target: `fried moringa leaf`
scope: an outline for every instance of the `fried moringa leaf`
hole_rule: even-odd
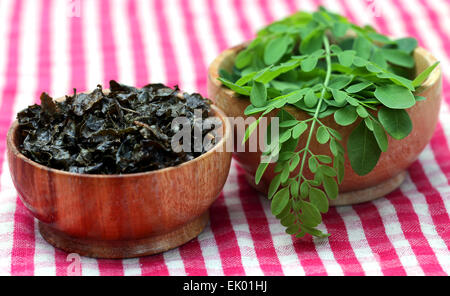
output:
[[[205,148],[194,149],[195,133],[191,133],[191,151],[174,152],[171,147],[171,139],[179,129],[172,126],[173,118],[185,117],[193,129],[204,121],[210,115],[210,101],[197,94],[181,93],[178,88],[172,89],[161,84],[149,84],[140,89],[120,84],[111,80],[109,93],[103,91],[100,85],[92,93],[68,95],[64,102],[56,102],[44,92],[41,96],[41,105],[33,105],[17,114],[22,141],[20,147],[21,152],[32,160],[49,167],[77,173],[96,174],[123,174],[150,171],[177,165],[195,158],[205,152]],[[214,126],[208,129],[201,129],[202,138],[212,130]],[[201,120],[195,119],[195,115],[201,115]]]

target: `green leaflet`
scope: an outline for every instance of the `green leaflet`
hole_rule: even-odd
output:
[[[292,137],[296,139],[297,139],[307,130],[308,126],[306,123],[302,122],[300,123],[298,123],[294,128],[292,132]]]
[[[292,172],[294,171],[300,162],[300,158],[298,154],[294,154],[294,156],[291,160],[291,163],[289,165],[289,171]]]
[[[378,162],[381,152],[375,137],[371,131],[370,131],[362,121],[355,130],[351,134],[348,140],[347,145],[348,154],[351,165],[353,169],[358,175],[362,176],[366,175],[372,171]]]
[[[362,58],[359,56],[358,56],[354,58],[353,63],[356,67],[365,67],[368,63],[369,65],[369,61],[366,59]]]
[[[253,58],[252,52],[249,50],[244,50],[240,52],[239,53],[236,58],[235,63],[236,67],[240,69],[244,68],[245,67],[251,63]]]
[[[321,28],[317,28],[317,29],[311,32],[302,42],[300,46],[300,50],[302,54],[311,54],[322,48],[323,44],[322,43],[324,32]]]
[[[354,123],[358,117],[358,115],[354,106],[348,105],[346,107],[335,112],[334,117],[337,124],[344,126],[348,126]]]
[[[377,86],[375,93],[375,97],[384,105],[389,108],[394,109],[406,109],[411,107],[415,105],[416,101],[414,96],[411,91],[403,87],[396,85],[385,85],[383,86]]]
[[[344,36],[350,28],[350,24],[346,23],[341,23],[339,22],[335,24],[334,25],[332,28],[333,35],[339,38]]]
[[[332,91],[340,90],[344,88],[350,84],[352,82],[353,78],[352,76],[345,76],[347,75],[339,76],[335,75],[331,80],[329,86],[330,89],[332,89]],[[336,100],[337,100],[336,96],[334,96]]]
[[[329,204],[328,199],[324,192],[321,190],[313,187],[309,193],[309,199],[312,205],[313,205],[322,213],[326,213],[328,212]]]
[[[362,36],[356,38],[354,42],[353,49],[356,53],[357,56],[367,60],[371,55],[373,45],[369,40],[364,37],[360,37]]]
[[[298,67],[301,61],[297,60],[291,60],[286,62],[285,62],[277,66],[265,68],[260,71],[259,75],[255,76],[254,80],[262,83],[266,84],[270,82],[274,79],[281,75],[294,69]]]
[[[258,119],[250,124],[248,128],[246,130],[244,137],[242,141],[242,144],[244,144],[250,137],[257,128],[259,124],[260,120],[261,119]]]
[[[302,221],[304,225],[311,227],[315,227],[319,225],[322,221],[322,218],[319,210],[312,204],[308,202],[303,201],[300,205],[302,212],[299,216],[300,220]]]
[[[362,82],[351,86],[346,89],[347,92],[352,94],[360,92],[363,90],[364,90],[370,86],[374,84],[371,82],[365,81],[367,82]]]
[[[303,61],[301,64],[302,71],[307,72],[311,72],[317,65],[318,61],[318,57],[317,57],[313,55],[310,56],[304,60]]]
[[[229,88],[239,94],[245,95],[248,96],[250,95],[250,92],[245,88],[237,85],[233,83],[222,78],[219,78],[220,81]]]
[[[404,51],[392,49],[382,49],[382,52],[385,59],[392,64],[408,68],[413,68],[415,64],[414,58],[408,53]]]
[[[388,44],[392,43],[392,42],[389,37],[385,36],[375,32],[371,32],[366,35],[373,41],[380,42],[386,44]]]
[[[400,140],[406,138],[411,132],[413,127],[412,122],[408,114],[405,110],[397,110],[385,108],[381,108],[378,114],[379,119],[381,123],[386,130],[389,134],[391,136],[395,139]]]
[[[282,212],[288,204],[289,202],[289,189],[290,188],[286,187],[282,189],[276,194],[275,195],[272,200],[271,207],[272,214],[276,216]]]
[[[364,117],[364,122],[369,130],[373,132],[374,132],[374,122],[370,117],[366,117],[365,119]]]
[[[306,95],[304,99],[304,101],[307,107],[312,108],[317,105],[318,101],[318,99],[313,89],[310,89]]]
[[[385,58],[381,49],[375,49],[375,50],[370,60],[372,62],[377,66],[374,67],[373,65],[369,66],[366,66],[369,72],[379,73],[383,71],[382,69],[386,69],[388,66],[388,64]]]
[[[386,135],[386,133],[382,126],[379,123],[371,121],[374,135],[378,144],[378,145],[382,152],[386,152],[388,149],[388,139]]]
[[[255,175],[255,183],[258,185],[262,177],[266,170],[269,165],[269,162],[265,162],[267,163],[262,163],[259,165]]]
[[[268,198],[271,199],[272,199],[273,196],[278,189],[281,183],[281,175],[278,175],[274,177],[274,178],[271,182],[269,186],[268,193]]]
[[[316,136],[317,141],[321,144],[324,144],[328,142],[330,138],[330,134],[327,129],[326,127],[322,126],[320,127],[319,127],[317,131]]]
[[[421,86],[434,70],[434,69],[441,63],[437,62],[436,63],[429,67],[420,74],[417,77],[413,82],[413,86],[416,87],[417,87]]]
[[[353,64],[354,58],[356,54],[356,51],[350,50],[346,51],[344,51],[338,54],[338,59],[341,65],[346,66],[344,67],[349,67]]]
[[[250,96],[250,100],[252,104],[256,107],[261,107],[266,105],[267,101],[267,91],[266,86],[262,83],[258,82],[254,82]]]
[[[395,42],[397,45],[398,49],[406,52],[410,54],[418,47],[418,42],[416,39],[412,38],[401,38],[403,39],[399,39]]]
[[[285,36],[283,37],[277,38],[270,41],[267,45],[264,52],[264,61],[266,65],[270,65],[276,63],[283,57],[287,50],[290,42],[291,42],[289,37]]]
[[[363,118],[367,118],[369,115],[368,110],[367,112],[366,108],[361,105],[356,108],[356,111],[359,117]]]
[[[323,185],[328,197],[332,200],[336,199],[338,196],[338,185],[334,179],[328,176],[326,176],[323,181]]]

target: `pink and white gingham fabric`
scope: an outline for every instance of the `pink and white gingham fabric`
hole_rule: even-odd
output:
[[[438,127],[430,144],[409,170],[409,176],[400,189],[384,198],[362,205],[334,208],[327,214],[322,229],[334,234],[329,240],[297,240],[289,236],[270,213],[270,204],[246,183],[241,169],[234,163],[223,192],[211,209],[211,222],[198,238],[179,248],[159,255],[137,259],[119,260],[100,260],[82,258],[82,275],[446,275],[450,273],[450,75],[450,1],[443,0],[227,0],[0,0],[0,275],[67,275],[67,254],[47,244],[37,230],[35,220],[29,215],[18,197],[11,180],[5,157],[5,145],[7,130],[18,111],[35,102],[43,90],[56,97],[63,96],[75,87],[80,91],[92,89],[100,82],[106,85],[111,78],[124,83],[141,86],[149,82],[161,82],[171,85],[177,84],[185,91],[197,91],[206,96],[207,65],[224,49],[253,37],[258,28],[298,10],[313,10],[320,3],[360,24],[371,23],[384,33],[400,37],[408,35],[417,37],[421,45],[430,50],[441,60],[444,73],[444,102]]]

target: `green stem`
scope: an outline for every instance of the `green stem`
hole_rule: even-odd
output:
[[[307,152],[309,148],[314,131],[316,123],[318,120],[319,113],[323,102],[327,87],[328,87],[331,76],[332,69],[331,68],[331,57],[330,46],[329,41],[326,35],[324,35],[323,40],[326,52],[327,70],[326,77],[324,83],[324,87],[322,90],[321,96],[319,100],[311,126],[309,134],[303,155],[302,161],[298,177],[300,178],[303,174],[303,172],[305,165],[307,156]]]

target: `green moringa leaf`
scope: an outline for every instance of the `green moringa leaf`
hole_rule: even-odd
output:
[[[346,92],[335,89],[333,89],[331,90],[334,98],[337,103],[340,104],[347,102],[347,100],[348,94]]]
[[[388,79],[396,84],[396,85],[404,87],[410,90],[411,91],[415,91],[412,81],[404,77],[397,75],[393,73],[387,72],[381,72],[376,74],[378,78],[387,79]]]
[[[300,161],[300,156],[298,154],[294,154],[294,157],[293,157],[289,166],[290,173],[291,172],[293,172],[297,167]]]
[[[338,59],[341,65],[345,66],[346,67],[350,67],[353,63],[354,58],[356,54],[356,51],[350,50],[346,50],[348,51],[344,51],[338,54]]]
[[[367,59],[362,58],[358,56],[356,56],[353,61],[353,64],[357,67],[365,67],[366,65],[370,63]]]
[[[422,85],[431,74],[434,70],[434,69],[441,63],[437,62],[436,63],[429,67],[416,77],[416,78],[413,82],[413,86],[417,88],[418,87]]]
[[[324,174],[322,175],[325,176],[332,177],[336,177],[336,172],[333,167],[322,165],[319,168],[320,173]]]
[[[308,126],[306,123],[302,122],[298,124],[294,127],[292,134],[292,137],[295,139],[297,139],[307,130]]]
[[[285,121],[280,122],[279,126],[282,128],[287,128],[292,127],[298,124],[300,122],[296,120],[287,120]]]
[[[289,202],[289,195],[290,197],[289,187],[285,187],[276,193],[272,200],[271,207],[272,214],[276,216],[282,212],[288,204]]]
[[[303,39],[300,45],[300,50],[302,54],[311,54],[322,48],[323,44],[322,43],[324,31],[322,29],[318,28],[310,33],[307,37]]]
[[[309,169],[310,167],[311,172],[316,173],[318,168],[319,164],[316,158],[312,157],[310,157],[308,161]]]
[[[378,73],[382,72],[382,69],[388,69],[388,64],[383,54],[382,50],[378,49],[376,49],[370,60],[372,62],[376,65],[374,66],[368,66],[366,65],[367,70],[374,73]],[[380,67],[382,68],[381,70]]]
[[[317,131],[316,136],[317,141],[321,144],[324,144],[328,142],[330,138],[330,135],[326,127],[322,126],[320,126]]]
[[[317,226],[322,222],[322,218],[320,213],[318,209],[312,204],[308,202],[302,201],[300,206],[302,211],[300,215],[300,219],[302,223],[303,224],[310,227],[315,227]]]
[[[373,132],[374,130],[373,124],[374,125],[373,121],[370,117],[366,117],[364,120],[364,122],[369,130]]]
[[[291,224],[293,225],[289,225],[289,227],[284,231],[288,234],[293,235],[299,232],[300,228],[300,225],[298,224]]]
[[[334,75],[330,82],[328,86],[332,91],[340,90],[347,86],[352,82],[353,78],[352,76],[348,76],[344,75],[342,76]],[[334,97],[334,92],[333,93],[334,98],[337,100],[335,95]],[[342,101],[345,102],[345,99]]]
[[[361,105],[356,108],[357,114],[360,115],[358,116],[362,118],[366,118],[370,115],[369,114],[365,107]]]
[[[280,175],[276,175],[272,180],[269,186],[268,193],[268,198],[271,199],[277,191],[279,187],[281,184],[281,177]]]
[[[403,87],[396,85],[385,85],[383,86],[377,86],[375,93],[375,97],[384,105],[389,108],[394,109],[406,109],[411,107],[415,105],[416,101],[414,96],[411,91]]]
[[[318,62],[318,58],[316,56],[312,55],[306,59],[302,61],[301,65],[302,71],[307,72],[311,72],[316,67]]]
[[[388,38],[390,37],[385,36],[375,32],[372,32],[367,34],[369,38],[373,40],[373,41],[382,42],[380,43],[389,44],[393,42]]]
[[[348,126],[352,124],[357,120],[358,116],[355,106],[348,105],[345,107],[340,109],[335,112],[334,116],[336,123],[342,126]]]
[[[250,91],[241,86],[239,86],[221,77],[217,79],[220,81],[226,86],[237,93],[240,94],[248,96],[250,95]]]
[[[310,192],[309,193],[309,199],[312,204],[322,213],[327,213],[329,208],[329,203],[327,197],[323,191],[319,189],[315,188],[311,188]]]
[[[414,38],[403,38],[395,41],[398,47],[398,49],[406,52],[409,54],[411,54],[418,46],[418,41]]]
[[[252,72],[242,77],[235,82],[236,85],[241,86],[245,85],[246,84],[254,78],[258,73],[259,72]]]
[[[350,24],[341,22],[336,22],[332,28],[332,31],[334,35],[338,38],[345,36],[345,35],[348,31],[350,28]]]
[[[362,58],[367,60],[371,56],[373,47],[374,47],[372,43],[367,39],[363,37],[357,37],[354,42],[353,49],[356,53],[356,55]]]
[[[310,89],[306,95],[304,99],[304,101],[307,107],[312,108],[317,105],[318,99],[313,89]]]
[[[242,144],[245,144],[250,137],[257,128],[259,124],[260,120],[261,119],[258,119],[251,123],[247,129],[246,129],[244,137],[242,141]]]
[[[388,149],[388,139],[385,131],[381,125],[377,122],[373,121],[371,121],[374,135],[379,146],[382,152],[386,152]]]
[[[287,50],[290,42],[289,38],[285,36],[284,36],[272,40],[268,43],[264,51],[264,61],[266,65],[270,65],[276,63],[283,57]]]
[[[260,165],[259,165],[255,175],[255,183],[258,185],[262,177],[270,163],[268,162],[262,162],[264,163],[260,163]]]
[[[414,58],[409,54],[406,52],[401,50],[391,49],[382,49],[383,55],[386,60],[391,63],[399,66],[409,68],[413,68],[415,64]]]
[[[332,163],[332,158],[326,155],[321,155],[317,156],[317,158],[320,162],[328,164]]]
[[[284,143],[288,141],[292,136],[292,131],[293,130],[289,129],[287,130],[282,133],[281,134],[279,140],[280,143]]]
[[[397,110],[386,108],[385,107],[380,109],[378,116],[381,123],[386,130],[394,139],[401,140],[407,137],[411,132],[413,127],[412,122],[408,114],[405,110]]]
[[[302,225],[301,227],[302,231],[298,234],[297,233],[296,237],[300,238],[305,236],[306,233],[308,233],[318,238],[326,238],[330,237],[330,234],[323,233],[323,232],[317,229],[309,227],[305,225]]]
[[[375,167],[378,162],[381,153],[381,149],[379,147],[374,135],[366,126],[364,122],[361,122],[357,128],[352,132],[348,140],[347,145],[348,156],[353,169],[358,175],[362,176],[366,175],[372,171]]]
[[[290,187],[291,196],[295,199],[298,198],[299,194],[299,186],[300,186],[297,180],[292,180]]]
[[[236,56],[235,63],[236,67],[239,69],[241,69],[245,67],[251,63],[253,58],[253,55],[251,51],[249,50],[243,50],[239,52],[240,53]]]
[[[250,100],[252,104],[256,107],[262,107],[266,105],[267,101],[267,91],[266,86],[262,83],[258,82],[254,82],[251,92],[250,96]]]
[[[346,91],[349,93],[357,93],[367,88],[372,85],[374,84],[371,82],[365,81],[367,82],[363,82],[356,84],[355,84],[347,88]]]
[[[344,51],[342,49],[339,45],[336,44],[332,44],[330,48],[333,53],[338,54]]]
[[[328,197],[332,200],[335,200],[338,196],[339,191],[337,182],[336,182],[334,178],[327,176],[325,176],[324,179],[323,185]]]

